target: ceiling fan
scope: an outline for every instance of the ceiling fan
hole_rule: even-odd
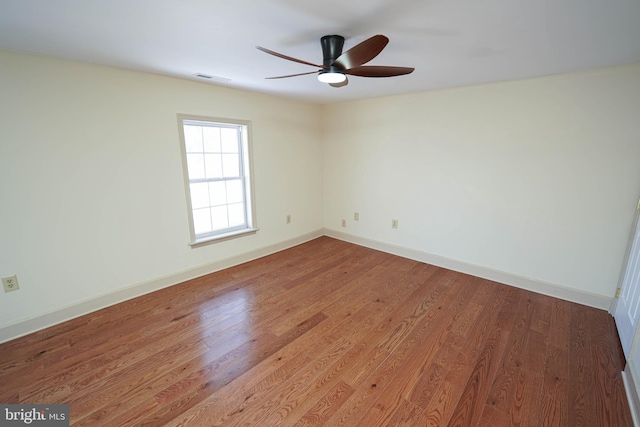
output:
[[[267,77],[267,79],[278,79],[318,73],[318,80],[336,87],[345,86],[348,82],[347,75],[366,77],[390,77],[408,74],[414,71],[414,68],[385,66],[367,66],[363,65],[373,59],[382,51],[389,41],[385,35],[376,35],[360,43],[343,53],[344,37],[337,35],[327,35],[320,38],[323,54],[323,64],[319,65],[292,57],[258,46],[256,48],[266,53],[291,61],[316,67],[318,70],[309,72],[273,77]]]

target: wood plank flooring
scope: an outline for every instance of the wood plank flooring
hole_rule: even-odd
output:
[[[605,312],[324,237],[288,250],[141,297],[0,345],[0,403],[68,403],[73,426],[529,426],[633,426],[620,373],[625,366],[612,317]]]

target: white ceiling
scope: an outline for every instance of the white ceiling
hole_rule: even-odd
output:
[[[640,0],[313,0],[0,0],[0,49],[38,54],[198,80],[193,74],[202,73],[231,80],[210,83],[295,98],[322,104],[370,97],[525,78],[640,62]],[[312,67],[274,57],[254,49],[257,45],[313,63],[323,63],[319,37],[338,33],[346,38],[345,50],[375,34],[384,34],[390,38],[389,44],[369,65],[407,66],[417,68],[411,75],[383,79],[350,77],[348,86],[337,89],[319,82],[314,75],[267,81],[265,77],[313,71]]]

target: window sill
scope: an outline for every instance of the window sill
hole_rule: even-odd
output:
[[[193,248],[195,248],[224,241],[240,237],[247,235],[251,235],[256,233],[260,229],[256,228],[249,229],[244,229],[222,234],[212,236],[208,236],[194,241],[188,244]]]

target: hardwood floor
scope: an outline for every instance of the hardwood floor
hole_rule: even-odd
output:
[[[0,345],[0,403],[69,403],[72,424],[76,426],[276,426],[326,425],[331,426],[633,426],[620,374],[624,363],[612,317],[606,312],[402,258],[325,237],[294,248],[113,306],[7,343]]]

